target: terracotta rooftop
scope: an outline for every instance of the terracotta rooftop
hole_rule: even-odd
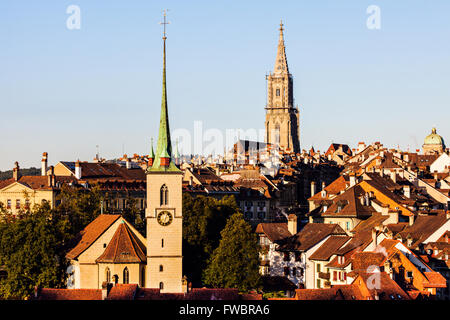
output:
[[[348,241],[352,238],[345,236],[332,236],[326,240],[310,257],[309,259],[312,260],[318,260],[325,261],[329,260],[332,255],[341,247]]]
[[[274,242],[292,236],[292,234],[288,231],[288,227],[287,223],[259,223],[256,228],[255,232],[258,233],[263,233],[267,236],[270,241]]]
[[[333,203],[328,208],[322,215],[324,217],[331,217],[335,216],[346,217],[367,217],[372,215],[376,211],[372,206],[368,206],[361,204],[360,198],[364,196],[365,192],[359,185],[355,185],[333,199]]]
[[[57,289],[43,288],[39,290],[37,300],[102,300],[102,289]]]
[[[443,210],[434,215],[417,216],[412,226],[407,226],[400,232],[397,235],[403,239],[406,239],[409,235],[413,241],[411,248],[415,248],[429,237],[448,221],[446,214]]]
[[[124,221],[122,222],[117,229],[114,235],[102,255],[96,259],[96,263],[146,263],[146,249],[145,245],[141,243],[137,237]]]
[[[307,223],[301,231],[294,235],[281,241],[278,250],[283,251],[305,251],[309,249],[327,237],[331,235],[346,235],[345,231],[337,224],[311,223]]]
[[[113,215],[101,214],[93,221],[82,230],[79,235],[80,239],[75,247],[70,250],[65,256],[69,259],[75,259],[88,248],[115,222],[122,216],[118,215]]]

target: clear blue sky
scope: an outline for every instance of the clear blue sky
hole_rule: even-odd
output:
[[[160,23],[163,9],[169,8],[167,75],[171,129],[185,128],[193,131],[194,121],[203,120],[205,129],[249,128],[264,129],[265,74],[273,68],[277,46],[279,21],[283,18],[289,68],[294,77],[294,95],[301,112],[301,147],[307,149],[312,146],[323,151],[332,142],[346,143],[354,148],[359,140],[368,143],[379,141],[390,147],[419,148],[433,125],[450,145],[450,0],[421,1],[415,0],[217,1],[183,1],[43,0],[39,1],[5,0],[0,2],[0,131],[0,170],[11,169],[15,160],[23,167],[39,166],[42,152],[47,151],[51,165],[61,160],[92,160],[99,144],[101,157],[112,158],[125,154],[148,153],[150,136],[157,136],[161,94],[162,43]],[[381,30],[370,30],[366,27],[367,7],[374,4],[381,8]],[[81,30],[66,29],[67,7],[73,4],[81,8]]]

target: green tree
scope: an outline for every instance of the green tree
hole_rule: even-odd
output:
[[[25,212],[16,217],[5,213],[0,222],[0,264],[7,273],[7,278],[0,280],[0,296],[5,299],[24,299],[32,294],[35,286],[58,288],[65,286],[66,275],[65,271],[67,266],[64,256],[67,242],[67,221],[58,219],[48,204],[33,207],[33,212]]]
[[[208,261],[207,267],[204,271],[203,276],[204,283],[212,287],[225,288],[237,288],[242,292],[247,292],[253,289],[259,289],[260,284],[259,265],[259,247],[256,234],[252,232],[251,226],[245,221],[241,212],[237,212],[230,217],[227,222],[225,227],[221,233],[221,239],[219,245],[214,251]]]
[[[59,204],[55,209],[57,214],[60,218],[66,218],[70,230],[67,231],[74,236],[82,230],[100,214],[101,210],[101,202],[102,196],[101,191],[98,185],[94,185],[89,189],[66,185],[62,185],[61,192],[57,197]]]
[[[202,270],[205,269],[207,261],[215,248],[218,246],[220,239],[220,233],[225,226],[228,218],[238,210],[234,197],[225,197],[219,200],[212,197],[199,196],[193,197],[186,193],[183,196],[183,253],[184,257],[183,262],[183,269],[189,280],[195,286],[202,286]]]

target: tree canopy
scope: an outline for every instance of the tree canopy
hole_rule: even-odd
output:
[[[201,275],[206,266],[207,261],[215,248],[219,245],[220,237],[220,233],[225,226],[228,218],[233,214],[239,210],[234,197],[225,197],[219,200],[212,197],[199,196],[193,197],[188,194],[183,194],[183,201],[183,269],[189,280],[196,286],[201,286],[202,282]]]
[[[252,231],[251,226],[245,221],[241,212],[235,212],[228,220],[225,227],[221,233],[221,239],[219,245],[213,252],[208,261],[207,266],[203,274],[203,279],[204,283],[210,286],[218,288],[237,288],[242,292],[247,292],[253,289],[259,289],[260,284],[259,265],[259,247],[257,237]]]

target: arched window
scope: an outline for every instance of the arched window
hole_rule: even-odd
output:
[[[159,269],[161,269],[158,271],[163,272],[163,265],[160,265]]]
[[[164,239],[161,239],[161,246],[163,249],[164,245]]]
[[[117,274],[113,276],[113,281],[116,285],[118,282],[118,275]]]
[[[166,185],[165,184],[161,187],[160,192],[160,205],[167,205],[168,203],[168,189]]]
[[[129,272],[127,267],[125,267],[125,269],[123,271],[123,284],[128,284],[129,282]]]
[[[159,286],[160,290],[163,290],[164,289],[164,285],[163,282],[160,282]]]
[[[105,271],[106,281],[108,283],[110,283],[111,279],[111,273],[109,268],[107,267]]]
[[[276,90],[276,96],[280,96],[280,90],[278,87]]]

